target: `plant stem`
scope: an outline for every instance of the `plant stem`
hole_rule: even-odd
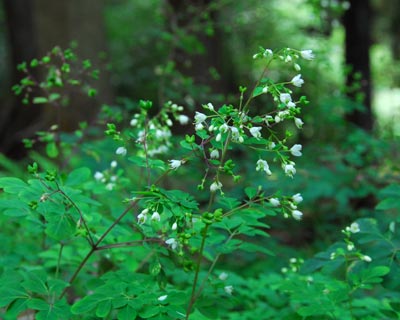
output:
[[[94,252],[98,250],[101,243],[104,239],[111,231],[123,218],[128,212],[136,206],[138,202],[141,198],[136,198],[120,215],[110,226],[101,236],[97,242],[92,245],[90,251],[89,251],[81,262],[76,270],[68,282],[70,286],[74,281],[87,262]],[[68,288],[67,286],[62,292],[59,297],[59,299],[63,298]]]
[[[203,253],[207,236],[207,232],[209,227],[208,223],[204,228],[203,231],[203,235],[201,244],[198,257],[195,274],[193,282],[192,290],[191,295],[187,309],[186,314],[186,318],[184,319],[188,320],[192,309],[197,297],[196,292],[196,288],[198,280],[200,270],[201,262],[203,257]]]

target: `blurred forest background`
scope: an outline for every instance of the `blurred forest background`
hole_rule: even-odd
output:
[[[169,100],[182,104],[192,114],[203,103],[212,102],[216,105],[238,102],[238,85],[251,85],[258,76],[261,68],[252,58],[259,46],[272,49],[289,46],[298,49],[312,49],[317,58],[301,72],[306,82],[303,88],[311,104],[303,110],[305,126],[298,139],[305,147],[304,157],[299,162],[300,172],[293,181],[279,182],[281,187],[294,192],[301,190],[305,200],[305,227],[287,231],[290,237],[286,234],[277,234],[282,241],[296,243],[329,237],[332,230],[336,230],[358,217],[370,215],[378,200],[380,188],[398,179],[398,138],[400,131],[400,2],[396,0],[353,0],[349,1],[323,0],[185,0],[75,0],[63,1],[41,0],[3,0],[0,10],[0,151],[8,157],[18,160],[27,156],[21,140],[58,122],[62,131],[75,130],[80,121],[94,121],[102,104],[116,105],[132,110],[131,101],[149,99],[160,105]],[[10,89],[22,76],[15,66],[19,63],[43,56],[55,46],[68,47],[76,43],[79,58],[88,59],[100,70],[100,79],[92,84],[99,92],[93,100],[72,88],[66,88],[71,98],[60,109],[44,105],[23,105],[20,98],[13,95]],[[260,98],[258,108],[269,102]],[[271,181],[271,189],[278,181]]]

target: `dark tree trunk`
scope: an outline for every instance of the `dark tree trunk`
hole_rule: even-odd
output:
[[[350,122],[365,130],[370,131],[373,127],[373,120],[371,104],[371,85],[370,62],[369,50],[371,45],[371,37],[370,32],[372,20],[369,0],[350,0],[350,9],[345,13],[344,20],[345,34],[346,38],[345,43],[345,64],[351,67],[351,72],[347,78],[347,84],[350,88],[356,81],[360,81],[360,88],[354,91],[349,93],[350,98],[357,101],[356,97],[362,94],[363,98],[361,102],[366,109],[360,111],[358,108],[350,113],[347,118]],[[360,80],[355,79],[354,75],[358,73],[362,76]]]
[[[89,99],[86,93],[81,92],[78,88],[68,88],[64,92],[68,94],[70,98],[70,102],[68,106],[64,108],[56,108],[49,106],[45,111],[46,122],[50,125],[57,123],[62,130],[73,130],[77,128],[80,121],[92,121],[96,116],[102,103],[110,103],[113,96],[108,76],[104,74],[105,68],[101,67],[98,57],[100,53],[106,51],[105,38],[105,31],[103,25],[103,0],[71,0],[65,1],[43,0],[35,0],[35,10],[36,26],[38,34],[38,40],[39,54],[42,55],[49,51],[55,46],[60,46],[64,49],[70,46],[71,41],[75,41],[78,43],[77,52],[79,58],[88,59],[92,62],[94,66],[98,67],[104,71],[100,76],[100,79],[94,82],[93,86],[98,89],[98,96],[94,99]]]
[[[31,0],[3,0],[3,3],[6,19],[10,61],[6,62],[12,65],[11,84],[17,83],[22,79],[23,74],[17,71],[16,67],[20,62],[29,61],[37,56],[37,50],[34,23],[32,14],[33,10]],[[0,115],[0,152],[4,153],[8,156],[14,158],[22,158],[25,154],[25,149],[20,141],[24,138],[31,136],[37,129],[33,124],[39,120],[41,112],[40,107],[33,107],[22,105],[21,99],[12,97],[2,104]]]
[[[215,0],[192,0],[188,1],[178,0],[168,0],[171,10],[172,19],[175,23],[175,27],[181,30],[185,30],[185,34],[196,37],[205,49],[201,52],[190,52],[190,50],[180,48],[176,48],[173,57],[178,69],[182,74],[192,77],[195,84],[206,85],[210,87],[213,93],[229,94],[237,91],[233,69],[234,69],[230,59],[230,54],[225,52],[224,39],[223,33],[221,29],[218,25],[218,11],[212,7],[216,2]],[[207,14],[213,27],[213,34],[206,34],[205,29],[206,20],[202,15]],[[212,71],[216,71],[217,77]]]

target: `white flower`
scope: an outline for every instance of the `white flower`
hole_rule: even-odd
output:
[[[138,119],[133,118],[130,122],[131,127],[132,126],[136,126],[138,122]]]
[[[207,116],[205,114],[198,112],[197,111],[195,115],[194,119],[195,117],[195,122],[198,124],[204,122],[206,120]]]
[[[139,224],[143,224],[145,223],[147,219],[147,215],[149,210],[148,209],[144,209],[137,217],[138,221]]]
[[[170,166],[171,169],[175,170],[179,168],[182,164],[182,161],[180,160],[169,160]]]
[[[265,171],[267,175],[271,175],[272,173],[269,168],[269,166],[267,162],[267,161],[260,159],[257,162],[256,167],[256,171],[261,171],[261,170]]]
[[[159,222],[161,218],[159,213],[156,211],[154,212],[153,213],[151,217],[152,222],[153,221],[157,221]]]
[[[267,93],[268,91],[268,86],[265,86],[262,90],[263,93]]]
[[[210,186],[210,191],[212,192],[216,192],[216,191],[221,189],[223,185],[222,184],[222,183],[218,181],[214,181]]]
[[[285,62],[291,62],[292,61],[292,57],[289,55],[287,55],[285,59]]]
[[[352,233],[356,233],[360,232],[359,224],[355,222],[351,224],[349,230]]]
[[[284,164],[283,167],[284,171],[287,176],[293,177],[293,176],[296,172],[296,170],[294,164],[295,163],[287,163],[289,164]]]
[[[279,199],[275,198],[270,198],[269,201],[274,207],[278,207],[280,204],[280,203]]]
[[[273,56],[273,51],[270,49],[266,49],[263,54],[265,58],[266,57]]]
[[[281,93],[280,96],[280,101],[285,104],[287,105],[288,103],[292,101],[291,95],[288,93]]]
[[[287,103],[287,107],[291,108],[295,108],[296,106],[297,105],[293,102],[291,101]]]
[[[228,277],[228,274],[226,272],[222,272],[219,276],[219,278],[221,281],[225,281]]]
[[[293,201],[298,204],[299,203],[303,201],[303,198],[300,193],[298,193],[294,195],[293,194],[292,199]]]
[[[208,103],[205,107],[211,111],[214,111],[214,107],[212,103]]]
[[[204,129],[204,127],[202,123],[196,123],[195,128],[196,132],[197,131]]]
[[[124,147],[119,147],[118,149],[117,147],[116,154],[119,155],[125,156],[127,153],[127,149]]]
[[[225,285],[224,290],[228,295],[232,295],[233,290],[233,286],[229,285],[230,286],[226,286]]]
[[[314,55],[312,52],[312,50],[304,50],[300,51],[300,53],[302,57],[303,58],[307,60],[311,60],[314,59],[315,56]]]
[[[296,144],[291,147],[290,151],[293,156],[297,156],[298,157],[302,155],[301,151],[302,149],[302,145],[298,144]]]
[[[115,185],[114,183],[107,183],[106,187],[105,188],[110,191],[114,189]]]
[[[227,124],[226,123],[222,124],[219,128],[219,130],[221,133],[225,133],[227,132],[229,128]]]
[[[112,168],[118,167],[116,166],[118,165],[117,160],[116,162],[115,160],[111,162],[110,165]]]
[[[275,123],[278,123],[282,120],[279,115],[276,115],[274,119]]]
[[[293,218],[296,220],[301,220],[301,219],[303,215],[303,213],[301,211],[297,210],[293,210],[292,213]]]
[[[372,258],[371,257],[367,255],[363,255],[361,259],[364,261],[369,262],[373,261],[372,260]]]
[[[353,243],[349,243],[347,246],[347,250],[350,251],[352,251],[355,247]]]
[[[300,71],[301,69],[300,65],[296,63],[294,64],[294,68],[296,71]]]
[[[294,120],[295,124],[297,128],[301,129],[304,123],[300,118],[295,117]]]
[[[172,225],[171,229],[174,230],[178,229],[177,228],[177,222],[175,221]]]
[[[250,132],[252,136],[258,139],[261,138],[261,132],[260,132],[262,128],[263,127],[253,127],[249,129]]]
[[[158,298],[157,300],[161,302],[167,299],[168,295],[163,295],[159,297]]]
[[[270,121],[271,123],[273,121],[273,117],[270,115],[266,115],[264,119],[265,122],[268,126]]]
[[[269,150],[273,150],[276,146],[275,142],[272,141],[268,143],[267,147]]]
[[[170,246],[172,250],[175,250],[178,246],[178,242],[174,239],[176,238],[169,238],[171,239],[167,239],[165,242],[166,244]]]
[[[95,180],[99,181],[103,179],[104,178],[104,174],[98,171],[94,174],[94,176]]]
[[[216,137],[216,140],[217,142],[221,141],[222,137],[221,133],[218,133]]]
[[[304,85],[304,81],[301,77],[301,74],[300,74],[296,75],[296,76],[292,78],[291,82],[294,86],[301,87],[303,83]]]
[[[214,159],[218,159],[220,155],[218,150],[217,149],[213,149],[215,150],[212,150],[210,154],[210,158]]]
[[[181,125],[187,125],[189,121],[189,117],[185,115],[179,115],[178,117],[178,121],[179,121]]]

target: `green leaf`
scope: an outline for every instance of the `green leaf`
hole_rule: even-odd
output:
[[[48,99],[45,97],[36,97],[34,98],[33,99],[33,104],[43,104],[48,102]]]
[[[79,185],[88,180],[91,174],[91,173],[90,169],[86,167],[84,167],[76,169],[69,174],[66,181],[65,185],[70,186],[74,186]]]
[[[160,312],[160,307],[158,306],[151,306],[147,305],[139,312],[139,316],[145,319],[147,319],[155,316],[159,314]]]
[[[264,87],[256,87],[253,92],[252,96],[253,98],[260,95],[264,93],[263,91]]]
[[[249,187],[245,188],[245,193],[248,197],[249,199],[253,199],[257,194],[258,193],[258,189],[253,187]]]
[[[398,198],[389,198],[385,199],[379,203],[376,207],[377,210],[384,210],[395,209],[399,209],[400,207],[400,197]]]
[[[31,299],[28,303],[29,308],[36,310],[48,310],[49,308],[49,306],[47,302],[41,299]]]
[[[27,185],[25,182],[20,179],[12,177],[2,177],[4,178],[0,178],[0,188],[3,188],[5,192],[15,194],[17,194],[22,191],[26,189]]]
[[[110,313],[111,309],[111,304],[112,299],[108,299],[99,303],[96,309],[96,316],[102,318],[104,318]]]
[[[137,314],[136,310],[130,307],[131,306],[126,306],[126,307],[122,309],[118,312],[117,319],[120,320],[133,320],[137,318]]]
[[[59,153],[58,148],[55,142],[51,142],[46,145],[46,151],[47,155],[51,158],[55,158],[57,157]]]

